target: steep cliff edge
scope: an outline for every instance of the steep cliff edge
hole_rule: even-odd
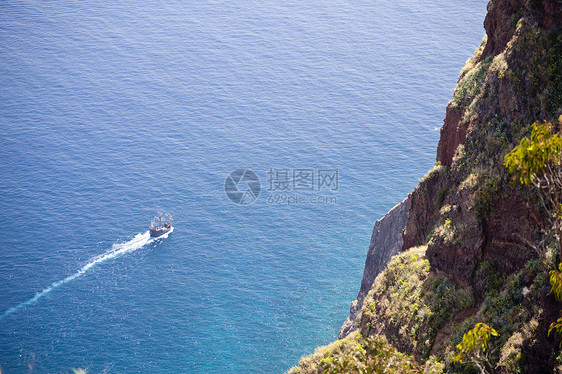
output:
[[[532,122],[549,120],[559,132],[562,124],[558,119],[562,114],[562,0],[490,0],[485,21],[486,37],[462,70],[452,99],[448,105],[437,151],[437,166],[427,174],[409,196],[407,219],[403,235],[402,250],[376,278],[364,299],[356,320],[358,331],[302,360],[292,373],[341,372],[478,372],[477,367],[468,363],[455,363],[451,359],[464,334],[481,321],[497,329],[498,336],[491,340],[485,364],[488,372],[562,372],[562,353],[559,348],[560,338],[555,334],[548,335],[549,326],[559,315],[561,306],[551,293],[548,272],[557,265],[556,246],[547,229],[545,212],[539,204],[536,190],[514,183],[503,164],[504,156],[524,137],[530,135]]]
[[[383,217],[375,222],[365,263],[364,272],[359,293],[356,299],[351,303],[350,310],[350,314],[340,330],[338,338],[341,339],[347,336],[358,327],[356,322],[364,300],[371,288],[376,277],[386,266],[392,257],[401,251],[403,243],[402,235],[406,224],[409,200],[407,197],[406,199],[394,207]]]
[[[537,255],[535,249],[541,239],[542,220],[533,191],[508,183],[510,178],[503,164],[503,157],[529,132],[531,124],[537,120],[548,120],[556,124],[561,111],[562,91],[562,3],[554,1],[495,0],[489,3],[485,21],[486,37],[480,47],[462,70],[453,98],[448,106],[437,151],[437,161],[446,167],[439,173],[447,176],[439,178],[426,178],[413,193],[412,202],[418,202],[410,210],[403,248],[426,243],[420,234],[432,231],[428,246],[427,256],[433,266],[460,284],[475,286],[474,274],[480,260],[495,261],[502,272],[508,274],[518,270],[529,260]],[[448,220],[453,225],[447,228],[443,226]]]

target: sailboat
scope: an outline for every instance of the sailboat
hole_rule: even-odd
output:
[[[149,228],[151,238],[152,237],[158,237],[163,235],[168,232],[172,229],[172,216],[168,213],[158,212],[157,216],[154,217]]]

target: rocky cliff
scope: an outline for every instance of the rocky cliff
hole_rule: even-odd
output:
[[[491,0],[484,23],[486,34],[481,45],[462,70],[452,99],[448,104],[437,151],[437,166],[422,179],[407,200],[407,219],[403,235],[402,250],[373,281],[367,276],[341,338],[357,325],[357,331],[301,360],[299,366],[291,369],[291,373],[342,372],[480,372],[523,373],[562,372],[562,353],[559,348],[560,338],[555,334],[548,335],[549,324],[557,319],[562,306],[553,298],[548,278],[558,261],[557,246],[546,224],[546,215],[539,202],[537,190],[515,183],[504,166],[504,156],[531,132],[531,124],[536,121],[550,121],[558,133],[562,126],[562,0]],[[498,336],[492,339],[479,365],[451,360],[463,335],[479,322],[486,323],[497,330]],[[370,283],[370,290],[363,296]],[[372,265],[368,258],[366,266]]]
[[[357,329],[357,325],[356,321],[364,300],[371,288],[376,277],[386,266],[392,257],[400,252],[402,248],[403,242],[402,236],[406,223],[409,199],[407,198],[394,207],[383,217],[375,222],[367,255],[360,290],[356,299],[351,303],[350,310],[350,314],[340,330],[338,338],[341,339],[347,336],[353,331]]]

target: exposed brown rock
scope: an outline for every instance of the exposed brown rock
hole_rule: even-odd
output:
[[[482,259],[494,262],[502,273],[508,275],[522,268],[529,260],[537,257],[540,251],[537,247],[541,237],[540,228],[543,221],[537,212],[537,208],[522,197],[520,190],[505,185],[506,190],[496,192],[494,200],[490,202],[491,208],[484,218],[478,217],[474,209],[475,193],[469,188],[460,186],[444,203],[451,207],[437,219],[436,231],[428,244],[427,256],[432,266],[442,273],[461,285],[474,287],[476,297],[482,300],[485,290],[479,288],[478,279],[472,279],[478,263]],[[444,220],[450,220],[450,227],[446,230]],[[444,233],[439,231],[449,231]]]
[[[466,138],[466,125],[462,126],[461,121],[464,110],[449,103],[447,108],[443,126],[440,131],[440,138],[437,150],[437,161],[446,166],[451,166],[453,157],[459,144],[463,144]]]
[[[498,0],[492,1],[488,4],[488,12],[484,22],[484,26],[487,31],[486,43],[483,51],[474,63],[478,63],[490,55],[494,56],[504,51],[508,43],[514,35],[516,23],[511,22],[512,16],[516,22],[517,15],[522,16],[524,11],[523,0]],[[440,138],[437,151],[436,160],[447,166],[451,166],[454,154],[458,146],[466,141],[467,133],[470,123],[462,120],[465,110],[464,106],[458,106],[450,102],[447,108],[443,126],[441,130]],[[514,98],[510,91],[503,86],[501,100],[506,104]],[[513,103],[510,103],[510,109],[513,109]],[[488,86],[496,87],[496,83]],[[489,105],[493,108],[498,107],[495,105]],[[463,79],[461,75],[459,82]],[[510,19],[510,23],[505,21]]]
[[[484,230],[487,234],[487,239],[483,251],[483,259],[491,259],[495,261],[500,271],[506,274],[510,274],[523,267],[529,260],[538,256],[538,252],[535,244],[540,240],[539,229],[542,221],[536,212],[536,208],[524,200],[518,191],[514,189],[504,197],[496,201],[494,208],[484,219]]]
[[[489,55],[496,55],[502,52],[512,37],[515,30],[516,23],[511,22],[512,18],[516,18],[519,13],[522,17],[525,6],[523,0],[498,0],[496,1],[490,1],[488,5],[488,12],[484,22],[484,26],[487,32],[487,43],[481,58],[482,60]],[[518,18],[513,21],[518,21]]]
[[[509,43],[516,33],[517,22],[523,17],[529,22],[538,24],[551,32],[562,29],[562,0],[545,0],[533,2],[522,0],[495,0],[488,3],[488,12],[484,22],[487,37],[484,50],[474,62],[475,64],[484,60],[490,56],[496,56],[509,49]],[[521,110],[529,107],[529,95],[533,96],[533,87],[528,87],[530,92],[519,92],[507,79],[499,79],[495,74],[490,74],[483,90],[483,98],[487,99],[485,105],[486,111],[478,113],[476,122],[480,123],[488,120],[496,114],[507,120],[518,117],[523,120]],[[457,106],[449,103],[443,125],[437,151],[436,160],[447,166],[451,166],[454,154],[458,146],[465,143],[469,129],[473,124],[469,121],[463,121],[466,106]],[[527,69],[528,56],[509,56],[507,63],[513,69]],[[534,114],[533,120],[545,120],[545,112],[540,110]]]
[[[513,123],[530,124],[536,120],[549,119],[544,105],[537,105],[538,86],[527,83],[516,83],[511,75],[498,68],[500,64],[510,71],[526,71],[530,60],[545,61],[536,48],[513,48],[519,43],[520,33],[537,24],[551,31],[562,28],[562,1],[546,0],[529,1],[519,0],[496,0],[490,2],[485,22],[487,37],[483,51],[473,65],[491,56],[499,56],[494,68],[487,71],[485,79],[476,96],[464,98],[460,106],[449,102],[437,151],[437,161],[451,168],[453,175],[458,169],[453,162],[458,146],[463,144],[472,157],[486,155],[479,161],[481,170],[501,169],[506,148],[511,146],[504,140],[495,139],[489,126],[497,126],[507,139],[516,143],[523,134],[520,129],[512,127]],[[494,199],[492,208],[485,217],[477,217],[472,206],[475,198],[459,187],[459,182],[451,182],[448,204],[454,207],[449,217],[440,216],[431,205],[432,195],[443,186],[443,181],[427,180],[422,191],[415,190],[412,195],[409,217],[404,236],[404,249],[421,244],[436,224],[443,224],[447,217],[463,232],[464,238],[460,240],[448,240],[436,234],[428,244],[427,256],[433,267],[463,285],[475,285],[472,279],[477,263],[482,259],[495,261],[500,271],[509,274],[521,268],[528,260],[537,256],[536,247],[540,239],[539,226],[541,222],[535,207],[523,199],[518,190],[504,185],[503,197]],[[517,22],[522,19],[527,25],[517,32]]]

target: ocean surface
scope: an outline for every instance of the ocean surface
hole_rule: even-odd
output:
[[[402,200],[433,165],[440,127],[460,69],[482,40],[485,0],[273,1],[61,1],[0,1],[0,228],[0,369],[2,373],[70,373],[72,368],[88,368],[91,373],[282,373],[318,346],[334,340],[359,289],[373,222]],[[150,220],[159,209],[174,215],[174,232],[162,238],[150,239],[147,231]]]

